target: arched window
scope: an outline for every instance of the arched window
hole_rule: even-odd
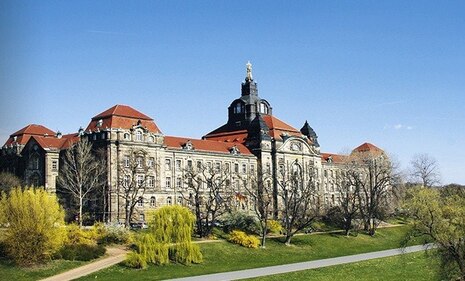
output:
[[[129,140],[130,138],[130,137],[129,133],[125,133],[123,137],[124,137],[125,140]]]
[[[268,114],[269,110],[267,105],[264,103],[260,103],[259,110],[260,113],[264,114]]]
[[[172,205],[172,198],[173,197],[169,196],[167,198],[167,203],[168,205]]]
[[[153,195],[150,200],[150,206],[152,207],[156,207],[156,199]]]

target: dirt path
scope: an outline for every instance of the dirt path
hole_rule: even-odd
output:
[[[76,279],[87,275],[100,270],[122,262],[125,258],[127,250],[120,248],[115,248],[107,248],[107,256],[101,259],[83,266],[67,271],[57,275],[52,276],[41,280],[44,281],[64,281]]]

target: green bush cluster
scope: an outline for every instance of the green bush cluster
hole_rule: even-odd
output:
[[[248,235],[244,232],[239,230],[233,230],[230,234],[228,240],[230,242],[249,248],[256,248],[260,245],[260,241],[259,240],[256,236],[252,235]]]
[[[55,256],[55,258],[68,260],[89,261],[97,258],[104,255],[106,251],[105,247],[101,245],[81,244],[67,244],[61,248],[59,252]]]
[[[224,232],[229,233],[234,230],[240,230],[252,234],[258,234],[260,231],[260,226],[258,221],[255,216],[250,215],[243,212],[233,212],[229,213],[222,218],[223,228]]]

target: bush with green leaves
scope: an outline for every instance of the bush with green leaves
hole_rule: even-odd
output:
[[[251,235],[247,235],[245,232],[237,230],[233,230],[229,235],[228,241],[248,248],[256,248],[260,245],[260,241],[257,236]]]
[[[140,268],[145,268],[147,264],[151,263],[157,265],[167,264],[171,261],[185,264],[198,263],[202,262],[202,255],[198,246],[192,243],[191,238],[195,221],[195,217],[187,208],[180,206],[165,206],[153,212],[149,221],[149,229],[148,233],[141,233],[135,237],[134,246],[135,250],[134,254],[128,255],[125,265],[129,267]]]
[[[0,202],[0,223],[7,226],[3,233],[4,236],[3,241],[8,256],[18,264],[23,265],[29,265],[49,260],[62,246],[66,238],[66,230],[64,226],[64,213],[59,204],[56,196],[47,192],[42,188],[13,188],[8,195],[4,193]]]
[[[241,230],[247,233],[256,234],[260,233],[260,227],[259,222],[255,216],[247,214],[243,212],[237,211],[239,212],[232,212],[227,214],[222,218],[223,228],[224,232],[229,233],[234,230]]]
[[[105,247],[101,245],[83,244],[68,244],[63,246],[60,250],[55,256],[55,258],[63,259],[68,260],[89,261],[95,259],[104,255],[106,251]]]

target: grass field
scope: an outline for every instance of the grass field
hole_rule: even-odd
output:
[[[25,268],[19,267],[12,265],[4,260],[0,260],[0,280],[14,280],[16,281],[37,280],[60,273],[87,263],[87,262],[74,261],[56,260],[50,262],[45,265],[31,267]]]
[[[370,260],[351,264],[340,265],[317,269],[301,271],[257,278],[245,279],[249,281],[277,281],[285,280],[289,281],[298,280],[310,280],[314,281],[333,280],[358,281],[405,280],[406,281],[428,281],[441,280],[437,273],[439,265],[438,261],[430,254],[426,255],[424,251],[415,253],[379,259]]]
[[[374,237],[361,234],[356,237],[346,237],[340,234],[325,234],[296,236],[293,240],[294,245],[289,247],[273,238],[268,240],[266,249],[248,249],[225,242],[199,244],[204,255],[204,263],[197,265],[186,266],[175,264],[163,266],[151,266],[145,270],[136,270],[117,265],[78,280],[113,280],[118,279],[133,280],[158,280],[220,272],[275,265],[320,259],[362,253],[399,247],[408,229],[407,227],[395,227],[391,228],[380,229]]]

